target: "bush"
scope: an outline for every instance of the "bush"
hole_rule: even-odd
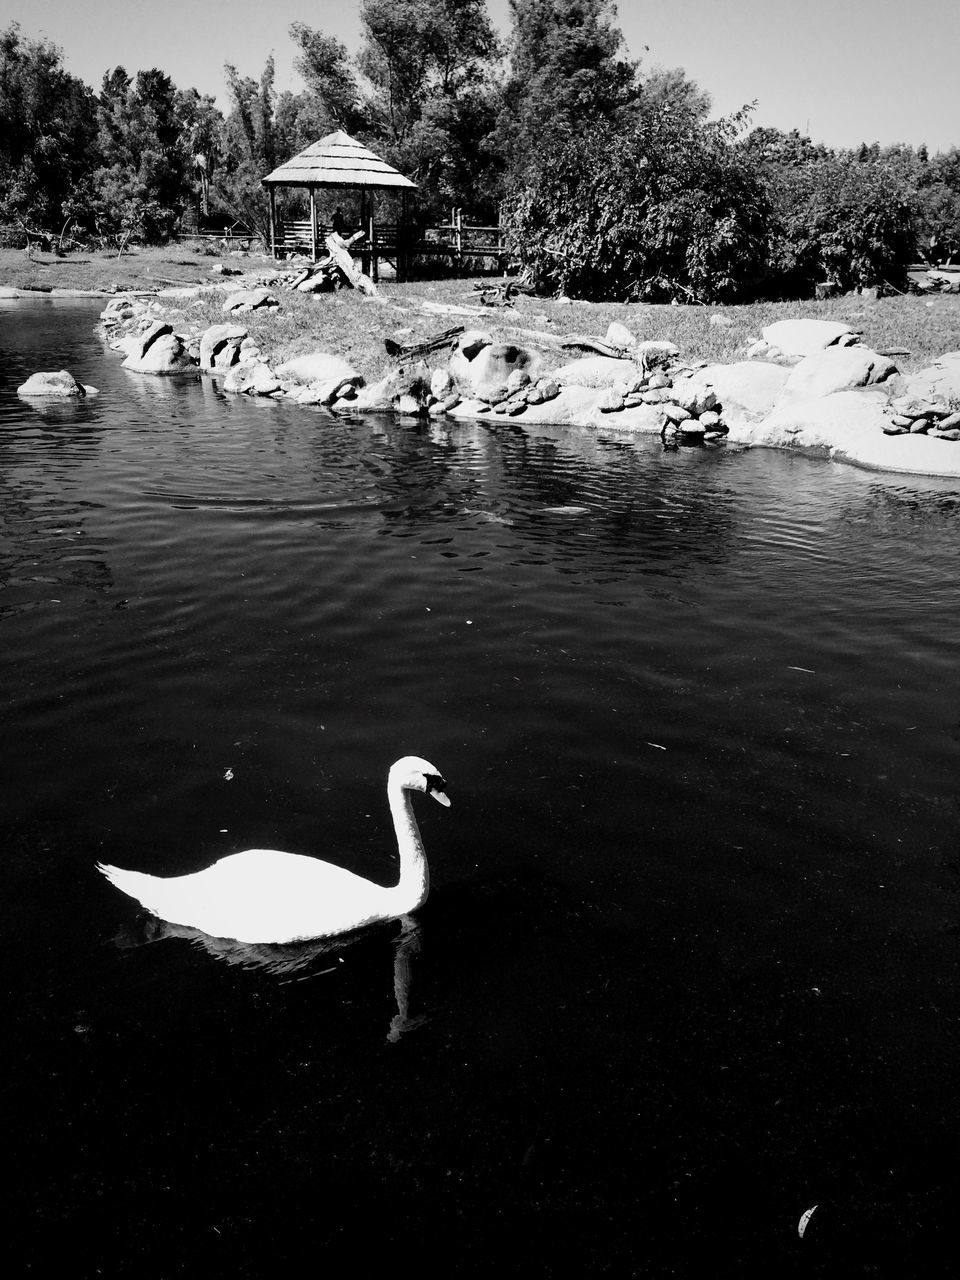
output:
[[[769,202],[756,162],[733,143],[741,118],[706,124],[690,110],[666,110],[634,117],[626,128],[607,123],[594,127],[585,135],[548,148],[523,186],[509,196],[505,207],[510,247],[539,288],[599,300],[730,302],[753,298],[764,272]]]
[[[907,267],[917,253],[913,190],[891,164],[883,159],[858,160],[854,153],[821,157],[799,165],[771,165],[767,171],[768,192],[773,212],[767,294],[779,297],[812,296],[816,282],[833,279],[845,290],[865,285],[886,283],[904,288]]]

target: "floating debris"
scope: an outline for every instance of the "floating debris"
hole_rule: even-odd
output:
[[[812,1216],[818,1207],[818,1203],[814,1205],[803,1213],[800,1218],[798,1226],[798,1236],[802,1239]]]

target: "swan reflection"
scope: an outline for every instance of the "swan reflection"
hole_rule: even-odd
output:
[[[283,981],[312,980],[333,972],[343,960],[343,954],[362,937],[369,937],[369,930],[339,937],[284,944],[245,943],[212,936],[192,927],[168,923],[152,916],[144,916],[114,937],[114,944],[121,949],[130,949],[170,939],[182,939],[220,961],[248,970],[264,972]],[[393,984],[396,1012],[391,1019],[386,1039],[395,1044],[405,1034],[427,1022],[426,1015],[411,1017],[410,1010],[413,957],[421,951],[421,925],[411,915],[397,918],[400,929],[394,943]]]

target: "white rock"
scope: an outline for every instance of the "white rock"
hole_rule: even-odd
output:
[[[435,369],[431,375],[430,386],[431,393],[439,400],[445,399],[451,392],[454,386],[453,377],[447,369]]]
[[[640,362],[644,369],[662,368],[680,355],[679,348],[672,342],[664,340],[647,340],[637,344],[634,353],[635,359]]]
[[[960,351],[945,353],[931,365],[908,377],[903,388],[903,394],[920,399],[926,399],[939,406],[950,407],[950,401],[960,402]]]
[[[32,375],[18,387],[18,395],[25,398],[54,398],[59,399],[70,398],[81,399],[90,394],[97,394],[97,388],[81,385],[68,370],[61,370],[54,372],[39,372]]]
[[[521,370],[533,381],[538,375],[543,362],[541,353],[511,344],[496,343],[484,345],[469,360],[464,352],[458,349],[451,355],[448,368],[459,389],[464,393],[491,403],[495,403],[505,398],[508,393],[509,380],[514,371]]]
[[[122,361],[122,367],[128,370],[156,375],[172,375],[194,370],[198,365],[185,349],[182,341],[172,330],[169,325],[154,325],[141,343],[141,352],[133,351]]]
[[[671,398],[692,415],[699,417],[703,412],[713,410],[717,402],[717,395],[714,387],[707,387],[694,380],[693,376],[674,379]]]
[[[784,386],[784,395],[792,397],[819,397],[884,381],[897,371],[893,362],[866,347],[858,346],[832,346],[805,357],[791,372]]]
[[[241,345],[248,336],[247,329],[229,324],[221,324],[208,327],[200,337],[199,360],[202,368],[226,368],[238,362]]]
[[[561,386],[575,386],[595,388],[608,388],[620,383],[631,385],[642,375],[642,369],[631,360],[595,355],[575,360],[553,371],[551,378]]]
[[[335,382],[334,390],[347,380],[362,386],[363,379],[349,363],[339,356],[323,352],[313,352],[295,358],[279,366],[277,372],[280,377],[292,378],[307,384]]]
[[[723,407],[723,419],[729,425],[736,423],[748,424],[759,420],[769,414],[780,396],[791,370],[785,366],[759,361],[740,361],[728,365],[723,364],[708,366],[692,375],[691,382],[700,387],[712,389]]]
[[[626,326],[619,322],[613,321],[608,327],[604,340],[611,345],[626,350],[635,346],[636,338]]]
[[[853,332],[849,325],[841,322],[808,318],[799,318],[779,321],[763,328],[762,336],[769,345],[778,347],[788,356],[805,356],[824,349],[837,341],[842,337]]]

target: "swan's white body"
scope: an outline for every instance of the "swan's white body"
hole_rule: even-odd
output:
[[[388,798],[397,837],[400,868],[398,884],[384,888],[337,865],[310,857],[273,850],[253,849],[230,855],[194,874],[165,878],[100,864],[98,868],[116,887],[166,922],[196,928],[211,936],[251,943],[284,943],[336,935],[370,923],[406,915],[422,905],[429,891],[429,872],[417,822],[412,809],[411,790],[425,792],[446,805],[445,782],[435,767],[419,757],[406,757],[393,764],[388,777]]]

